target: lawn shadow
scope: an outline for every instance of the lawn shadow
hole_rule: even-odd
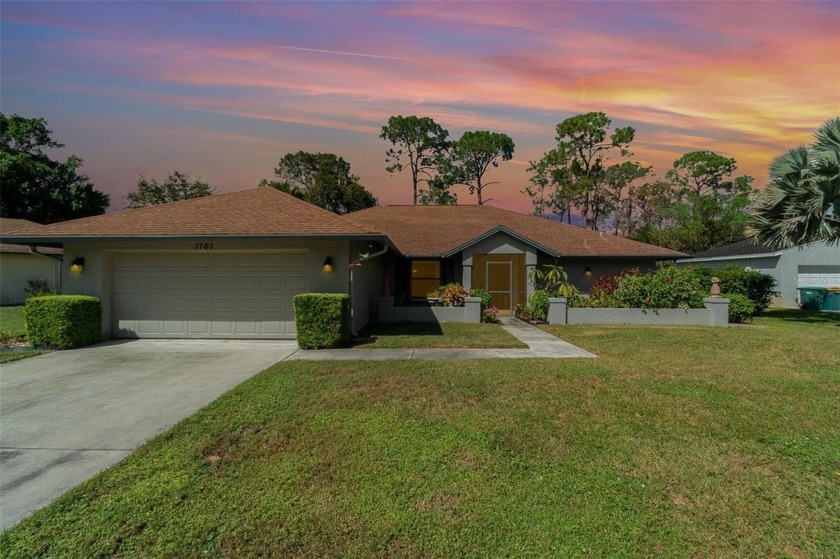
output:
[[[444,333],[439,323],[401,322],[397,323],[375,323],[369,324],[362,329],[357,336],[353,338],[352,345],[356,346],[374,343],[381,337],[404,336],[443,336]]]
[[[840,327],[840,313],[822,312],[809,311],[793,309],[771,309],[766,311],[761,315],[764,317],[780,319],[785,321],[792,322],[812,324],[823,324],[836,326]]]

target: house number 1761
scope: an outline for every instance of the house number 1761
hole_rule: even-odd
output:
[[[213,249],[213,243],[196,243],[195,248],[195,250],[209,250]]]

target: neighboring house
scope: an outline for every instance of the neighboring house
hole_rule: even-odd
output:
[[[775,305],[793,308],[799,305],[798,287],[840,287],[840,245],[833,246],[823,243],[815,243],[787,249],[775,249],[751,239],[729,244],[696,254],[693,258],[677,260],[682,264],[699,264],[715,268],[733,265],[758,271],[771,275],[776,279],[779,296],[774,302]]]
[[[5,242],[5,237],[13,233],[26,232],[43,227],[42,225],[28,220],[7,218],[0,218],[0,305],[21,304],[28,295],[24,290],[27,286],[27,281],[31,279],[44,279],[51,290],[56,290],[60,285],[61,259],[62,249],[50,248],[38,248],[37,252],[42,254],[31,254],[29,245],[11,244]]]
[[[62,292],[98,296],[103,302],[103,335],[107,337],[290,338],[294,336],[293,295],[306,292],[337,292],[351,295],[354,331],[377,318],[378,301],[383,292],[398,293],[405,302],[424,300],[428,290],[451,281],[461,281],[468,287],[489,287],[499,305],[510,308],[532,289],[525,282],[529,267],[554,261],[566,267],[575,283],[585,289],[597,275],[630,267],[651,267],[658,260],[685,256],[672,251],[560,223],[486,206],[426,207],[379,207],[341,217],[274,189],[264,187],[58,223],[15,235],[14,242],[65,248]],[[70,262],[84,260],[82,271],[70,272]]]

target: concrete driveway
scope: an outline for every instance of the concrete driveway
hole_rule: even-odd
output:
[[[75,350],[56,352],[0,366],[0,529],[7,529],[34,511],[45,506],[62,493],[125,457],[144,442],[181,420],[256,373],[298,351],[294,341],[172,340],[136,340],[107,343]]]

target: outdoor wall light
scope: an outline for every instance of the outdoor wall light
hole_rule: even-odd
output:
[[[592,277],[593,273],[592,269],[590,267],[586,267],[584,271],[584,277],[588,278]]]
[[[70,272],[77,273],[82,273],[84,268],[85,258],[77,256],[70,264]]]
[[[325,260],[322,269],[323,273],[328,274],[332,273],[333,271],[333,263],[332,258],[328,256]]]

